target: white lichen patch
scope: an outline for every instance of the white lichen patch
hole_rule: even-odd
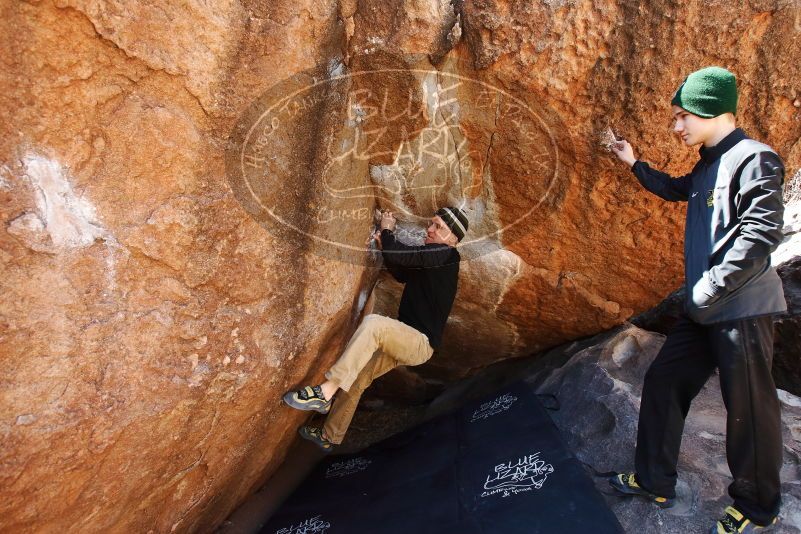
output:
[[[8,233],[21,239],[26,245],[30,249],[41,252],[52,252],[52,245],[49,238],[46,233],[44,224],[37,214],[33,213],[24,213],[10,222],[7,228]]]
[[[189,359],[193,367],[191,376],[187,379],[190,388],[197,387],[202,384],[203,380],[209,375],[210,371],[210,367],[207,361],[199,361],[195,366],[194,359]]]
[[[52,244],[53,251],[90,246],[96,239],[104,238],[108,235],[97,219],[94,206],[85,198],[77,195],[73,189],[66,172],[59,162],[37,155],[29,155],[24,158],[25,175],[34,191],[36,207],[40,221],[43,226],[42,231],[48,235]],[[33,219],[28,219],[23,221],[27,226]]]
[[[777,388],[777,392],[780,402],[788,406],[794,407],[801,408],[801,398],[790,393],[784,390],[778,389]]]
[[[12,177],[12,173],[10,169],[7,165],[0,165],[0,190],[9,190],[13,187],[11,185]]]
[[[328,75],[332,78],[337,77],[343,75],[344,71],[344,65],[342,61],[338,59],[333,59],[329,61],[328,68]]]
[[[17,416],[16,421],[15,421],[17,425],[29,425],[36,421],[36,416],[32,414],[24,414]]]

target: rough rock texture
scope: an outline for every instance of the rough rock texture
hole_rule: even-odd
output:
[[[597,136],[607,124],[632,141],[639,156],[677,175],[687,171],[696,156],[694,150],[682,149],[669,137],[667,109],[670,95],[687,71],[706,63],[722,63],[735,71],[743,81],[740,120],[746,130],[775,146],[787,159],[791,172],[798,168],[801,155],[799,109],[793,106],[801,91],[786,73],[795,68],[790,53],[797,54],[801,43],[783,37],[799,31],[798,6],[771,2],[739,5],[737,9],[721,9],[725,3],[694,3],[678,5],[660,1],[636,4],[597,2],[557,2],[515,3],[489,0],[463,3],[462,16],[466,46],[477,67],[487,67],[501,83],[522,88],[547,106],[561,121],[571,145],[565,147],[565,198],[557,210],[544,213],[535,230],[507,248],[522,260],[521,273],[498,300],[494,315],[512,323],[524,347],[542,346],[602,330],[655,303],[655,295],[680,284],[682,210],[645,194],[633,178],[597,150]],[[500,203],[515,205],[502,189]]]
[[[447,339],[431,375],[447,381],[501,358],[529,353],[612,327],[656,303],[680,283],[682,209],[647,197],[623,168],[598,149],[597,135],[609,125],[632,140],[644,158],[676,174],[689,167],[694,153],[671,143],[666,108],[669,95],[691,68],[711,62],[727,65],[743,79],[741,121],[748,131],[777,148],[793,170],[801,163],[799,95],[800,7],[780,0],[752,2],[734,9],[721,2],[618,4],[611,2],[397,1],[262,2],[254,0],[125,1],[65,0],[0,0],[0,356],[0,528],[12,531],[192,532],[210,530],[279,464],[301,416],[279,407],[279,394],[300,381],[318,379],[352,333],[376,276],[375,257],[362,248],[372,221],[352,216],[379,206],[405,211],[404,227],[420,221],[440,202],[462,199],[473,217],[472,233],[487,238],[471,247]],[[292,103],[288,128],[268,142],[261,163],[280,179],[254,192],[259,201],[273,201],[299,226],[291,232],[273,228],[245,201],[226,167],[226,154],[258,97],[283,79],[303,83],[373,69],[394,72],[389,78],[355,78],[335,83],[321,99]],[[361,89],[379,97],[385,87],[393,122],[369,153],[335,160],[328,149],[344,146],[374,118],[346,97]],[[324,194],[362,187],[370,193],[340,201],[325,219],[304,217]],[[359,251],[361,261],[338,261],[325,239]],[[404,157],[437,140],[439,163]],[[394,311],[397,288],[386,287],[378,294],[379,310]],[[435,193],[387,188],[399,176]]]
[[[632,470],[642,381],[646,370],[664,341],[664,337],[629,325],[618,329],[605,336],[595,345],[576,354],[539,385],[538,391],[557,394],[561,407],[551,415],[571,448],[580,460],[591,466],[598,472]],[[607,496],[607,501],[620,520],[627,532],[641,531],[666,533],[699,532],[716,520],[730,500],[726,491],[731,479],[725,456],[726,420],[717,375],[714,375],[695,399],[686,422],[679,463],[678,503],[673,509],[662,511],[648,502]],[[801,532],[801,441],[801,398],[780,390],[783,426],[784,462],[781,473],[783,506],[780,515],[781,525],[772,531],[789,534]],[[604,490],[604,481],[599,481],[599,487]]]
[[[0,530],[11,532],[188,532],[210,530],[278,465],[303,415],[279,409],[280,393],[332,361],[355,325],[372,274],[368,267],[333,261],[314,254],[314,244],[282,241],[265,231],[240,208],[227,185],[221,147],[240,109],[271,81],[329,58],[323,37],[338,28],[335,3],[292,4],[297,13],[249,2],[5,2],[0,3],[1,86],[0,187],[0,488]],[[316,45],[296,48],[285,43],[297,39]]]
[[[499,252],[491,252],[465,266],[453,319],[445,335],[444,348],[426,378],[457,376],[487,364],[487,350],[499,358],[528,353],[609,328],[654,305],[682,283],[683,206],[668,204],[645,192],[624,168],[598,148],[598,134],[609,125],[632,142],[639,156],[676,176],[688,171],[697,156],[695,150],[681,147],[669,130],[668,99],[683,76],[700,64],[717,63],[731,68],[741,78],[740,124],[751,134],[773,145],[785,158],[790,176],[801,164],[801,89],[789,73],[798,68],[792,56],[801,52],[801,41],[786,36],[800,32],[798,5],[766,1],[723,10],[724,3],[693,3],[679,7],[669,2],[625,4],[602,2],[555,2],[515,3],[493,0],[458,3],[461,39],[451,54],[478,69],[469,75],[488,81],[535,106],[548,125],[559,154],[559,176],[547,201],[535,211],[521,236],[509,231],[498,241]],[[536,181],[519,179],[535,166],[541,151],[521,147],[501,128],[485,127],[496,135],[473,135],[466,125],[467,135],[484,154],[498,209],[496,224],[513,219],[523,207],[539,199]],[[393,314],[400,288],[385,284],[377,310]],[[391,20],[375,16],[369,28],[386,42],[396,35]],[[510,118],[502,115],[496,124],[509,124]]]

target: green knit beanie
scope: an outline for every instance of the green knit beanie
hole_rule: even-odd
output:
[[[671,104],[678,106],[695,115],[705,118],[712,118],[728,112],[735,114],[738,100],[735,76],[731,72],[724,68],[713,66],[701,69],[690,74],[674,94]]]

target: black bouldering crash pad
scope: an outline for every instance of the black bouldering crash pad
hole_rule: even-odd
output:
[[[273,534],[417,534],[452,532],[461,534],[606,533],[622,533],[622,528],[580,463],[567,449],[549,415],[530,388],[522,383],[501,391],[487,399],[466,405],[456,412],[436,419],[372,446],[357,454],[327,457],[271,519],[262,532]]]

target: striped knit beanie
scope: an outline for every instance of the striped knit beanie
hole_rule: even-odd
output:
[[[461,209],[454,207],[442,207],[434,214],[441,218],[455,235],[460,242],[467,232],[468,226],[468,219]]]
[[[695,115],[704,118],[712,118],[728,112],[736,115],[736,110],[738,97],[735,76],[729,71],[721,67],[712,66],[701,69],[690,74],[675,93],[670,104],[678,106]]]

